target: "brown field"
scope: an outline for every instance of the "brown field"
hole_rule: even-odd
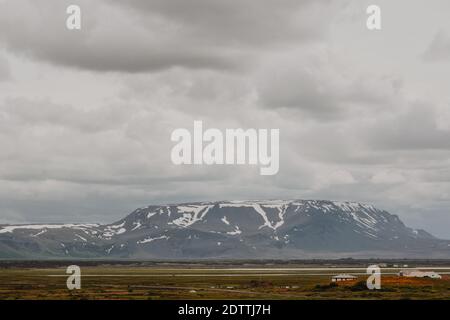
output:
[[[167,266],[92,265],[82,267],[82,290],[68,290],[66,286],[67,275],[63,266],[41,267],[37,266],[29,267],[0,267],[0,299],[154,299],[360,299],[450,299],[450,277],[447,273],[440,279],[407,278],[397,276],[395,269],[383,268],[382,285],[381,290],[371,291],[366,288],[365,283],[367,277],[363,268],[357,269],[353,267],[337,269],[331,266],[317,268],[285,266],[250,267],[246,266],[210,266],[206,265],[182,266],[171,265]],[[339,273],[352,273],[358,275],[358,280],[331,285],[331,276]],[[439,266],[434,269],[439,272]]]

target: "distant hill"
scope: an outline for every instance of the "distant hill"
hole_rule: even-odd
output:
[[[450,241],[438,239],[423,230],[416,230],[406,227],[397,216],[369,205],[352,202],[309,200],[268,200],[264,201],[228,201],[189,203],[166,205],[154,205],[136,210],[123,219],[108,225],[94,224],[0,225],[0,259],[53,259],[68,258],[125,259],[192,259],[215,258],[238,259],[298,259],[325,258],[329,259],[346,257],[363,258],[450,258]]]

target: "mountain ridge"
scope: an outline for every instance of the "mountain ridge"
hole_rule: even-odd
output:
[[[422,229],[414,229],[406,227],[398,216],[365,203],[322,200],[295,200],[238,200],[195,202],[188,202],[176,204],[152,205],[136,209],[124,218],[110,224],[56,224],[34,225],[0,225],[0,258],[34,258],[38,259],[59,258],[150,259],[247,258],[274,258],[291,259],[356,257],[361,258],[391,257],[396,258],[450,258],[450,241],[438,239]]]

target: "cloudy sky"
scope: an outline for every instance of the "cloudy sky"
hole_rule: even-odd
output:
[[[423,228],[440,237],[450,238],[450,11],[449,0],[335,0],[225,0],[128,0],[70,0],[0,0],[0,223],[69,222],[111,222],[144,205],[183,201],[284,198],[348,200],[370,203],[399,215],[409,226]],[[194,120],[202,120],[206,128],[280,128],[280,172],[274,176],[260,176],[257,166],[174,166],[170,160],[170,133],[177,128],[192,128]],[[74,32],[65,29],[66,9],[71,4],[80,5],[82,12],[82,29]],[[382,31],[369,31],[366,27],[366,7],[377,3],[382,9]]]

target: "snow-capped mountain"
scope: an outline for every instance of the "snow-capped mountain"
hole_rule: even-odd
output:
[[[273,258],[288,259],[353,257],[450,258],[450,241],[437,239],[423,230],[416,230],[406,227],[397,216],[365,204],[350,202],[307,200],[267,200],[263,201],[235,201],[207,202],[149,206],[136,210],[123,219],[112,224],[10,225],[0,226],[0,258],[85,258],[134,259],[187,259],[210,258]]]

